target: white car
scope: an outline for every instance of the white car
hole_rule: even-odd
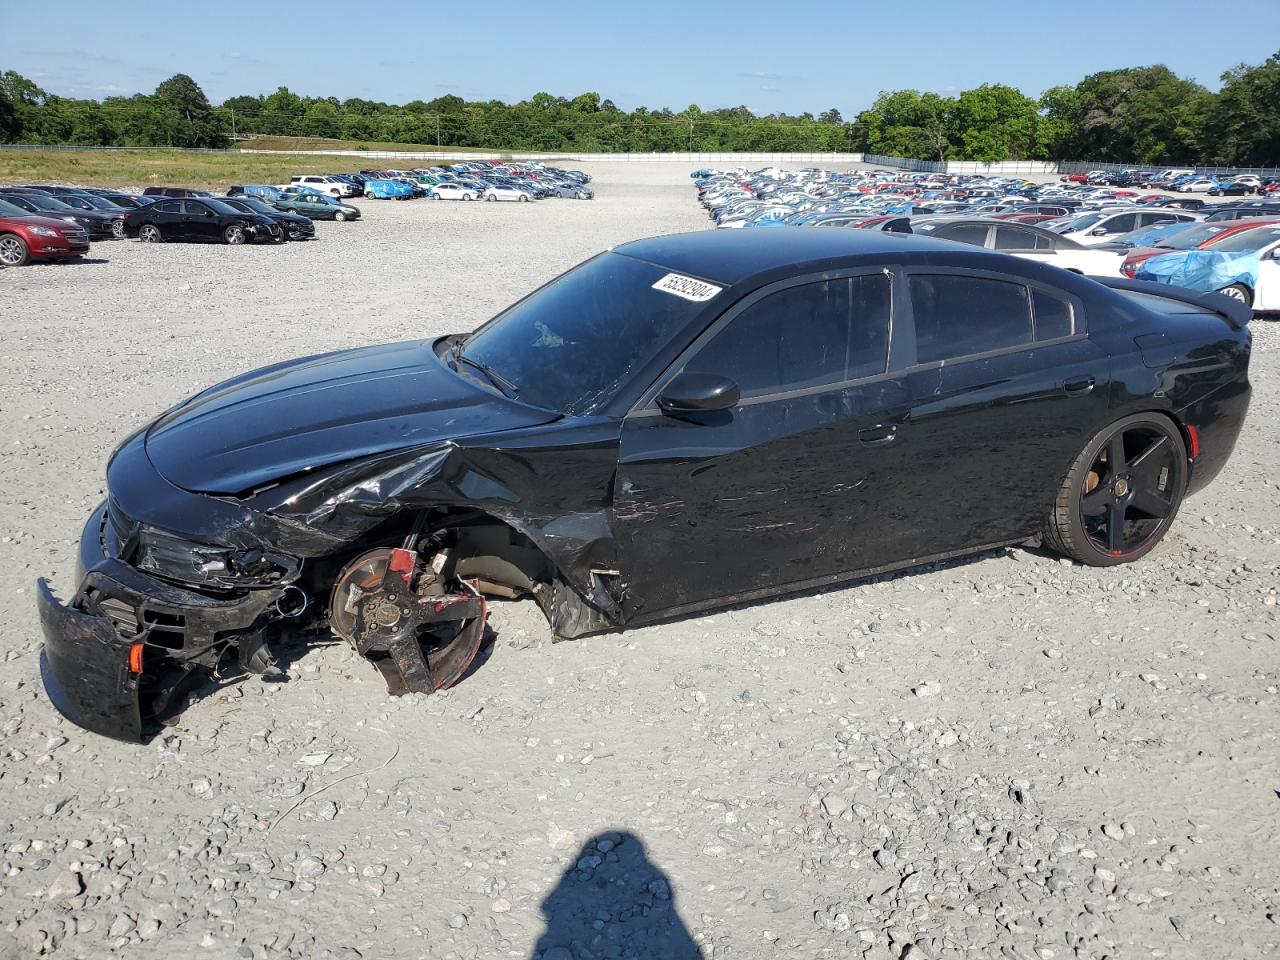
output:
[[[1273,223],[1241,231],[1215,243],[1207,249],[1213,253],[1247,255],[1256,253],[1259,257],[1257,278],[1252,290],[1247,282],[1237,282],[1222,288],[1218,292],[1252,306],[1255,312],[1280,311],[1280,224]]]
[[[1196,193],[1206,193],[1216,185],[1216,181],[1205,178],[1199,178],[1183,184],[1177,188],[1177,192]]]
[[[515,187],[501,184],[493,184],[485,189],[483,196],[486,201],[504,201],[527,202],[530,198],[528,193]]]
[[[1141,228],[1164,223],[1200,221],[1204,218],[1204,214],[1161,207],[1112,210],[1089,211],[1055,228],[1055,232],[1085,246],[1105,244],[1122,234]]]
[[[1090,249],[1051,231],[1035,226],[1002,220],[982,219],[930,220],[912,221],[912,231],[928,236],[970,244],[1028,259],[1053,265],[1072,272],[1098,276],[1120,276],[1120,267],[1126,255],[1126,251],[1100,250]]]
[[[429,193],[430,199],[477,200],[479,195],[477,191],[471,188],[455,183],[442,182],[433,186]]]
[[[291,185],[310,188],[316,191],[333,197],[342,198],[360,195],[360,190],[356,185],[333,177],[320,175],[302,175],[291,177]]]

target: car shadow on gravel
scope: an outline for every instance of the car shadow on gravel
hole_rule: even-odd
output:
[[[624,955],[642,960],[701,960],[704,956],[677,912],[675,894],[669,878],[648,857],[644,844],[636,835],[622,830],[600,833],[584,844],[540,908],[547,926],[535,945],[530,960],[578,960],[583,957],[614,958]]]

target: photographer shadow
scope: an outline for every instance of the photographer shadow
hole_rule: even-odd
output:
[[[703,954],[679,916],[671,883],[662,870],[650,861],[643,843],[633,834],[621,831],[600,833],[585,844],[540,907],[547,926],[531,954],[531,960],[573,960],[627,958],[634,960],[702,960]]]

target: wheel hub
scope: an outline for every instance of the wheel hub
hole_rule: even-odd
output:
[[[1121,477],[1116,479],[1113,485],[1113,492],[1116,498],[1120,498],[1125,497],[1128,493],[1130,489],[1130,485],[1128,479],[1124,477]]]

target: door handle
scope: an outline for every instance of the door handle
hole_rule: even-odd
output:
[[[1096,383],[1094,376],[1083,376],[1066,380],[1063,384],[1062,388],[1067,395],[1075,396],[1088,394],[1092,391]]]
[[[879,425],[861,430],[859,434],[859,439],[864,446],[881,446],[893,442],[896,437],[897,426],[893,424]]]

